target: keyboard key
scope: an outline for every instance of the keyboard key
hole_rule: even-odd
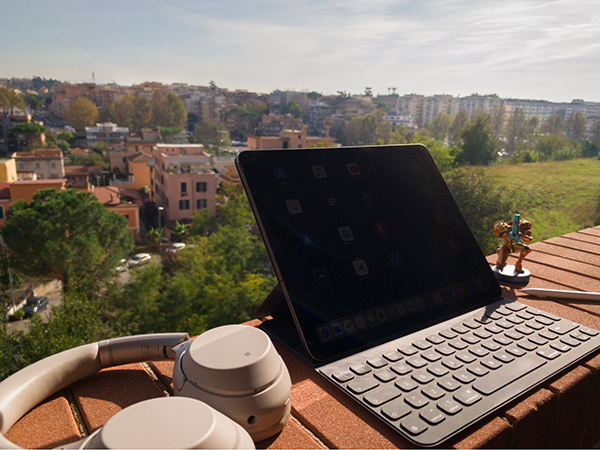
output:
[[[391,370],[385,369],[383,370],[375,373],[374,376],[380,381],[384,382],[388,382],[394,380],[397,376],[390,371]]]
[[[554,349],[563,353],[565,353],[571,350],[571,347],[568,345],[561,342],[555,342],[550,345],[550,347]]]
[[[548,326],[553,324],[554,322],[554,321],[550,319],[543,316],[539,316],[535,318],[535,321],[543,325]]]
[[[422,433],[428,429],[428,426],[421,420],[415,417],[410,417],[406,419],[401,423],[401,428],[412,435],[416,436]]]
[[[457,359],[453,358],[449,358],[442,361],[442,364],[446,367],[452,370],[455,370],[461,368],[464,364]]]
[[[531,353],[515,360],[505,366],[504,370],[495,372],[493,376],[492,375],[477,380],[473,385],[474,389],[483,394],[488,395],[508,385],[514,381],[531,372],[547,362],[535,354]]]
[[[438,385],[447,391],[451,392],[456,390],[457,389],[461,386],[458,381],[457,381],[450,377],[446,377],[438,381]]]
[[[481,364],[486,367],[493,370],[499,369],[502,365],[500,362],[490,357],[486,357],[480,361]]]
[[[421,410],[419,416],[431,425],[435,425],[441,422],[446,418],[440,410],[435,407],[429,406]]]
[[[599,333],[598,331],[584,326],[580,326],[579,329],[579,331],[592,337],[598,335]]]
[[[411,412],[411,408],[401,399],[398,399],[384,406],[381,410],[382,414],[392,421],[398,420],[407,415]]]
[[[525,320],[530,320],[534,318],[534,316],[526,311],[522,311],[518,313],[517,316]]]
[[[404,399],[408,404],[417,409],[423,407],[429,403],[429,400],[424,396],[419,393],[410,393],[412,394],[407,394]]]
[[[505,349],[507,353],[509,353],[514,356],[519,357],[525,355],[527,352],[524,350],[516,346],[510,346]]]
[[[451,329],[457,333],[460,334],[465,334],[469,332],[470,330],[462,325],[456,325],[451,328]]]
[[[477,359],[477,358],[469,353],[464,352],[466,353],[461,353],[456,355],[456,358],[461,361],[468,364],[471,363]]]
[[[421,353],[421,357],[425,359],[430,362],[434,362],[439,360],[443,357],[440,354],[432,350],[429,351]]]
[[[406,356],[410,356],[414,355],[419,352],[413,347],[409,346],[404,345],[406,346],[402,346],[397,349],[398,351]]]
[[[509,309],[504,306],[500,306],[496,311],[496,312],[505,316],[507,316],[513,314],[513,311]]]
[[[559,321],[559,322],[552,325],[548,327],[549,330],[557,334],[562,335],[568,333],[578,327],[577,326],[577,325],[571,322],[565,321]]]
[[[445,367],[440,364],[433,364],[427,368],[427,371],[432,374],[438,377],[440,377],[445,375],[449,372],[448,368]]]
[[[474,320],[484,325],[488,324],[493,322],[494,321],[490,318],[484,315],[480,317],[476,317]]]
[[[356,394],[361,394],[366,392],[380,385],[380,384],[377,380],[370,376],[366,377],[359,378],[348,383],[347,388],[352,392]]]
[[[417,388],[419,386],[414,381],[408,378],[404,378],[395,382],[395,386],[396,386],[400,389],[405,392],[409,392]]]
[[[474,330],[479,328],[482,326],[474,320],[467,320],[462,324],[466,327]]]
[[[466,335],[461,338],[464,342],[465,342],[470,345],[472,345],[476,344],[481,341],[481,339],[473,335]]]
[[[412,357],[407,359],[406,362],[411,366],[414,368],[419,368],[424,366],[427,365],[427,361],[422,358],[418,356],[414,356]]]
[[[515,315],[505,318],[508,320],[508,321],[516,325],[519,325],[523,323],[524,321],[524,320]]]
[[[450,415],[453,415],[461,411],[463,408],[461,405],[451,398],[447,398],[437,403],[437,405],[441,410]]]
[[[438,335],[431,335],[427,337],[426,336],[426,340],[435,345],[441,344],[441,343],[445,342],[445,339]]]
[[[540,310],[536,308],[528,307],[527,311],[531,314],[532,314],[536,316],[543,316],[554,321],[558,321],[562,319],[561,318],[550,313]]]
[[[492,334],[484,329],[478,329],[480,330],[476,330],[473,334],[478,337],[482,339],[487,339],[492,336]]]
[[[455,350],[452,348],[446,345],[441,345],[437,347],[436,348],[435,350],[439,353],[444,356],[449,356],[455,353]]]
[[[447,339],[453,339],[457,336],[458,336],[455,332],[449,329],[448,330],[440,331],[440,336],[444,337]]]
[[[555,339],[559,336],[558,335],[547,330],[543,330],[539,332],[538,335],[550,341]]]
[[[336,380],[341,383],[354,379],[354,375],[349,371],[345,370],[347,371],[339,371],[333,372],[331,376]]]
[[[469,349],[469,352],[476,356],[481,357],[485,356],[485,355],[489,354],[489,351],[479,346],[475,346],[475,347]]]
[[[403,358],[403,356],[399,353],[394,351],[390,351],[385,353],[381,356],[391,362],[396,362]]]
[[[496,325],[504,329],[509,329],[515,326],[514,325],[514,324],[506,320],[502,319],[503,320],[496,321]]]
[[[396,364],[395,364],[390,367],[392,371],[393,371],[399,375],[405,375],[411,372],[413,369],[407,365],[403,363],[398,363]]]
[[[522,334],[526,335],[530,335],[534,333],[534,330],[530,328],[525,325],[521,325],[517,327],[516,326],[515,330]]]
[[[462,350],[468,347],[468,343],[467,345],[464,341],[457,339],[456,339],[449,342],[449,345],[458,350]]]
[[[367,362],[371,367],[376,368],[380,368],[385,366],[389,363],[388,362],[382,358],[378,357],[373,357],[375,358],[371,358],[367,359]]]
[[[433,376],[429,373],[424,371],[420,371],[412,374],[411,377],[416,381],[422,384],[426,384],[433,380]]]
[[[544,338],[538,335],[533,335],[528,338],[528,340],[531,342],[539,346],[545,345],[548,341]]]
[[[546,359],[551,360],[555,359],[562,354],[558,351],[553,349],[545,348],[543,349],[539,349],[536,353],[540,356]]]
[[[424,388],[423,388],[421,392],[429,398],[433,400],[437,400],[445,396],[445,391],[440,388],[439,388],[434,385],[431,385]]]
[[[535,330],[538,331],[544,328],[544,326],[543,325],[539,323],[534,321],[531,321],[526,323],[526,326]]]
[[[523,303],[513,302],[515,303],[511,303],[504,305],[506,308],[514,312],[518,312],[526,308],[526,305],[522,304]]]
[[[503,332],[504,330],[501,328],[493,324],[489,325],[484,328],[489,332],[495,335]]]
[[[504,352],[499,352],[494,354],[494,358],[495,358],[499,361],[506,364],[514,360],[514,356]]]
[[[492,312],[484,314],[491,319],[496,320],[500,319],[504,316],[496,312]]]
[[[364,375],[370,372],[371,372],[372,369],[366,365],[361,363],[357,364],[355,364],[351,366],[350,365],[350,370],[356,374],[357,375]]]
[[[380,406],[394,399],[399,397],[401,395],[401,391],[392,384],[388,384],[365,395],[363,398],[368,404],[374,407]]]
[[[489,369],[486,368],[479,364],[475,364],[468,367],[467,368],[468,371],[475,375],[479,377],[483,376],[489,373]]]
[[[585,342],[589,340],[591,338],[586,334],[584,334],[578,331],[576,331],[570,334],[571,337],[583,342]]]
[[[523,338],[523,335],[518,332],[514,330],[510,330],[505,333],[506,338],[507,337],[513,340],[518,340]]]
[[[570,347],[575,347],[581,344],[579,341],[573,338],[564,336],[560,340],[560,341],[566,344],[572,346]]]
[[[461,382],[465,384],[471,383],[475,378],[472,374],[469,373],[464,370],[459,370],[461,371],[456,372],[452,375],[454,379]]]
[[[454,394],[453,398],[466,406],[469,406],[477,402],[482,399],[481,395],[469,388],[465,388],[458,391]]]
[[[491,351],[496,351],[503,347],[499,344],[493,341],[486,341],[481,344],[484,348]]]
[[[493,339],[493,341],[501,345],[505,346],[510,344],[513,343],[513,340],[509,338],[504,335],[498,335],[500,336],[495,336]]]
[[[414,342],[413,341],[413,346],[420,350],[424,350],[428,349],[432,347],[432,344],[431,344],[425,340],[421,339]]]
[[[538,346],[526,340],[527,341],[522,341],[518,342],[517,346],[527,351],[531,351],[535,350]]]

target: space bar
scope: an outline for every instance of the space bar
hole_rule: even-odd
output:
[[[488,374],[485,378],[476,381],[473,385],[474,389],[483,394],[488,395],[509,384],[530,372],[547,363],[547,361],[538,356],[534,352],[515,360],[509,364],[505,364],[501,369],[493,373]]]

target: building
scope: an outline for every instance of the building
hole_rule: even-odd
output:
[[[211,156],[205,153],[203,145],[195,144],[159,144],[153,147],[153,153],[154,163],[151,167],[151,198],[158,207],[164,207],[163,214],[167,226],[177,221],[184,223],[189,223],[194,212],[199,210],[208,209],[212,217],[216,212],[216,174],[212,167]]]
[[[12,149],[25,149],[28,144],[26,136],[15,136],[10,133],[11,128],[21,123],[27,123],[31,122],[31,115],[19,111],[15,109],[14,111],[10,111],[0,112],[0,152],[7,153]]]
[[[85,128],[87,143],[91,147],[103,141],[107,146],[114,147],[119,147],[124,146],[129,133],[129,129],[124,127],[118,127],[115,123],[106,122],[96,124],[96,127],[87,127]]]
[[[0,227],[3,226],[7,211],[12,203],[22,200],[29,203],[33,200],[33,197],[39,190],[52,188],[61,190],[65,188],[67,179],[45,179],[43,180],[26,180],[10,182],[0,181]]]
[[[281,114],[285,109],[290,101],[296,102],[304,112],[308,107],[309,101],[307,92],[287,91],[274,90],[269,96],[269,112]]]
[[[65,177],[64,160],[61,149],[37,149],[31,152],[17,152],[12,155],[16,162],[17,175],[20,179],[20,172],[24,173],[31,172],[35,173],[35,178],[39,180],[48,179],[61,179]]]
[[[119,152],[109,152],[110,163],[113,174],[120,174],[126,176],[126,178],[113,179],[110,183],[111,186],[118,186],[122,188],[136,189],[139,190],[146,188],[150,189],[151,183],[151,168],[154,164],[154,158],[151,153],[137,152],[132,152],[128,150],[124,150]]]
[[[67,180],[67,187],[72,188],[76,188],[82,190],[91,190],[91,186],[99,186],[102,175],[102,166],[97,165],[91,166],[75,165],[73,166],[65,166],[65,177]]]
[[[11,182],[17,181],[17,177],[16,160],[13,158],[0,158],[0,181]]]
[[[140,223],[139,210],[143,203],[140,193],[136,190],[112,186],[108,187],[93,187],[91,191],[98,199],[101,204],[107,209],[118,213],[124,216],[128,219],[128,224],[127,229],[131,231],[138,242],[141,240],[140,229]]]
[[[258,128],[259,135],[266,136],[278,136],[283,130],[290,129],[296,129],[301,130],[305,124],[301,118],[296,118],[290,114],[280,114],[270,113],[263,116]]]
[[[390,110],[383,117],[385,121],[389,123],[392,128],[393,133],[397,127],[402,126],[407,129],[416,130],[416,125],[415,125],[413,117],[409,115],[401,114],[394,110]]]
[[[304,126],[302,130],[282,130],[278,136],[248,136],[248,150],[255,150],[285,149],[290,148],[308,148],[312,146],[334,147],[336,139],[327,137],[313,137],[307,136],[306,129]]]

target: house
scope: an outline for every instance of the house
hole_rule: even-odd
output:
[[[64,160],[61,149],[37,149],[31,152],[16,152],[11,156],[16,160],[17,172],[18,177],[21,172],[31,172],[35,173],[37,179],[61,179],[65,177]]]
[[[92,187],[91,191],[103,205],[107,209],[118,213],[128,218],[128,224],[127,229],[133,232],[134,236],[138,242],[141,240],[140,229],[140,224],[139,209],[143,204],[141,195],[137,190],[133,189],[122,188],[113,186],[107,187]]]
[[[67,179],[43,179],[41,180],[21,180],[12,182],[0,181],[0,227],[3,226],[7,211],[12,203],[23,200],[29,203],[33,200],[33,196],[40,190],[45,189],[52,188],[61,190],[65,188]]]
[[[212,168],[211,156],[205,153],[203,145],[195,144],[157,144],[153,149],[154,165],[150,167],[152,172],[151,189],[151,197],[156,204],[164,208],[165,223],[169,224],[177,221],[185,223],[190,221],[194,211],[208,209],[213,217],[216,212],[215,206],[216,188],[216,174]]]
[[[312,146],[318,146],[333,147],[336,139],[328,137],[311,137],[307,136],[305,127],[300,130],[289,129],[280,131],[279,136],[260,136],[248,135],[248,150],[271,149],[304,148],[308,148]]]
[[[242,182],[239,174],[235,165],[227,165],[223,170],[218,176],[220,184],[224,184],[227,185],[232,184],[242,188]]]
[[[12,158],[0,158],[0,181],[10,182],[17,181],[16,159]]]
[[[154,157],[148,153],[126,150],[114,152],[109,152],[110,163],[111,171],[115,174],[122,174],[127,175],[127,179],[115,179],[110,182],[111,186],[118,186],[124,188],[135,189],[139,190],[145,187],[150,188],[151,182],[151,177],[150,166],[154,165]]]
[[[85,190],[90,190],[90,185],[99,185],[99,182],[102,175],[102,166],[98,165],[91,166],[76,165],[72,166],[65,166],[65,177],[67,180],[67,187]]]

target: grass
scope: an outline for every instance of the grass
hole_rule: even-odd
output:
[[[591,158],[539,163],[519,164],[500,163],[486,168],[486,172],[490,179],[511,198],[515,213],[520,213],[522,218],[529,220],[533,225],[534,242],[543,240],[594,226],[599,214],[597,210],[600,197],[600,160]]]

